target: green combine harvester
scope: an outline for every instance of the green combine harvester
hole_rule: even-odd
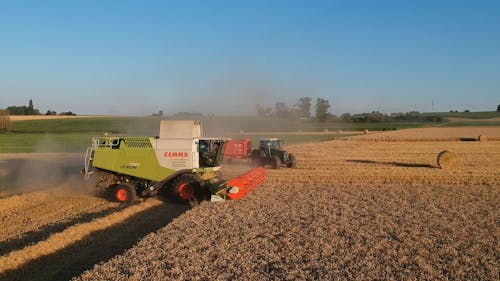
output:
[[[240,199],[251,190],[265,181],[266,172],[262,167],[256,168],[245,174],[228,182],[223,180],[219,171],[223,158],[225,145],[228,139],[220,138],[206,138],[202,136],[201,121],[185,120],[162,120],[160,126],[160,132],[159,136],[142,137],[138,136],[110,136],[96,137],[92,139],[92,146],[86,150],[84,171],[85,179],[89,179],[93,175],[98,175],[97,186],[105,189],[113,200],[128,203],[136,201],[138,197],[154,196],[160,191],[169,198],[194,205],[204,200],[219,201]]]

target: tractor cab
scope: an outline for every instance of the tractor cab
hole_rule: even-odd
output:
[[[289,153],[281,148],[282,141],[276,138],[270,138],[268,139],[261,139],[259,143],[259,148],[252,151],[251,158],[253,163],[257,165],[271,165],[275,169],[279,169],[282,165],[286,165],[287,167],[294,168],[296,167],[296,162],[294,154]]]
[[[281,150],[281,141],[277,139],[264,139],[260,140],[260,148],[263,149],[268,149]]]

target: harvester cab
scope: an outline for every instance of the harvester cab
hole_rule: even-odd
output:
[[[84,173],[87,179],[93,174],[98,174],[97,186],[105,189],[113,200],[124,202],[131,202],[136,200],[138,196],[143,197],[156,195],[160,191],[167,197],[192,204],[205,200],[220,201],[236,198],[264,181],[265,175],[257,170],[244,175],[243,180],[239,182],[251,183],[244,186],[230,186],[228,182],[222,180],[219,170],[224,156],[224,148],[228,139],[222,138],[207,138],[202,135],[201,121],[185,120],[161,120],[159,136],[113,136],[95,137],[92,141],[92,146],[86,150]]]
[[[259,165],[265,165],[270,164],[273,169],[279,169],[283,164],[290,168],[296,168],[296,160],[294,155],[288,152],[281,148],[282,141],[276,138],[271,138],[269,139],[261,139],[259,143],[259,148],[252,151],[251,159],[254,164]]]

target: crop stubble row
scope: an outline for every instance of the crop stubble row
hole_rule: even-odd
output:
[[[39,229],[45,226],[76,218],[86,214],[101,212],[112,208],[116,208],[118,204],[109,202],[105,199],[89,195],[67,193],[64,189],[54,188],[54,189],[11,196],[0,200],[0,224],[5,227],[0,228],[0,242],[19,237],[25,233]]]

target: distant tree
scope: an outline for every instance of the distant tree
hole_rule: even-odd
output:
[[[342,121],[346,122],[350,122],[352,121],[351,116],[351,114],[349,113],[343,113],[340,117]]]
[[[269,107],[267,107],[257,104],[256,107],[257,116],[260,117],[268,117],[272,115],[272,109]]]
[[[500,103],[497,107],[497,112],[500,112]]]
[[[295,105],[295,106],[297,109],[298,116],[304,118],[310,118],[311,116],[311,110],[312,102],[312,98],[308,97],[303,97],[298,100],[298,101]]]
[[[178,112],[174,114],[171,116],[178,118],[199,118],[203,117],[203,114],[199,113],[187,112]]]
[[[45,115],[57,115],[57,112],[55,111],[48,110]]]
[[[340,119],[339,118],[338,116],[334,114],[328,113],[327,116],[327,122],[336,122]]]
[[[316,101],[315,110],[315,119],[320,122],[324,122],[327,120],[328,116],[328,110],[330,107],[329,101],[325,99],[321,98],[318,97]]]
[[[159,110],[157,113],[153,113],[152,116],[159,117],[163,117],[164,113],[163,110]]]
[[[288,117],[289,113],[289,109],[287,105],[283,102],[276,102],[275,105],[275,113],[276,117],[282,117],[284,118]]]
[[[378,111],[373,111],[373,112],[367,115],[367,121],[370,122],[376,123],[383,122],[386,120],[385,116],[386,115]]]
[[[58,115],[72,116],[77,115],[77,114],[70,111],[66,111],[68,112],[62,112]]]
[[[26,115],[27,109],[27,107],[25,106],[10,106],[5,109],[9,112],[10,115]]]
[[[38,109],[35,109],[33,105],[33,102],[30,98],[29,103],[29,105],[27,106],[11,106],[6,109],[9,113],[11,115],[40,115],[40,113]]]
[[[29,102],[29,104],[27,108],[26,115],[33,115],[34,113],[34,108],[32,99],[30,99]]]
[[[469,113],[471,111],[467,109],[465,110],[464,111],[464,112]]]

